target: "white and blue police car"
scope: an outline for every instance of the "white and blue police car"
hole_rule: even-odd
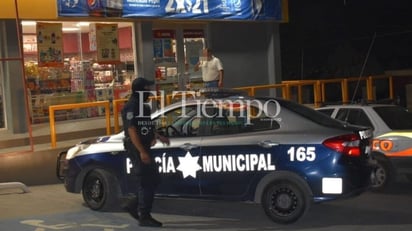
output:
[[[261,204],[268,217],[276,223],[291,223],[296,221],[307,212],[311,204],[359,195],[370,187],[373,171],[369,153],[372,131],[367,128],[345,124],[310,108],[287,100],[275,98],[256,98],[229,95],[222,98],[216,97],[185,99],[164,107],[151,114],[157,130],[170,138],[170,146],[157,142],[152,148],[162,180],[157,191],[157,196],[222,200],[249,201]],[[123,132],[113,135],[100,137],[80,143],[59,155],[58,160],[58,176],[63,179],[66,190],[72,193],[82,193],[85,202],[92,210],[109,210],[119,205],[121,200],[135,195],[136,188],[134,168],[123,146]]]

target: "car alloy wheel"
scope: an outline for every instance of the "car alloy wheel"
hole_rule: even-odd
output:
[[[278,223],[290,223],[294,222],[304,215],[307,210],[308,210],[309,206],[308,200],[303,188],[292,182],[284,180],[286,181],[277,181],[273,182],[267,186],[263,193],[262,201],[262,205],[267,216],[274,221]]]
[[[372,184],[372,190],[377,192],[384,191],[392,184],[393,172],[391,171],[393,171],[388,161],[387,160],[379,159],[377,157],[377,164],[375,170],[375,178]]]
[[[86,176],[83,186],[82,191],[83,198],[85,202],[91,209],[96,210],[108,211],[118,207],[119,203],[119,198],[120,192],[119,185],[117,181],[117,178],[107,171],[102,169],[95,169]]]
[[[384,185],[386,181],[386,177],[387,178],[385,169],[380,165],[379,166],[375,171],[375,182],[374,187],[380,187]]]

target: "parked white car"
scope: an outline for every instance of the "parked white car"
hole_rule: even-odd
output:
[[[379,164],[376,170],[376,179],[373,186],[373,190],[380,191],[388,188],[388,186],[396,180],[397,176],[402,175],[406,176],[412,182],[412,113],[400,106],[388,104],[378,104],[362,105],[332,105],[315,109],[336,119],[357,125],[367,126],[372,128],[374,137],[372,144],[372,154]]]

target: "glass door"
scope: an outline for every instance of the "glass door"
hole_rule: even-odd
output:
[[[157,86],[157,89],[165,92],[165,94],[170,94],[174,91],[197,90],[201,85],[201,73],[194,72],[194,67],[198,61],[206,42],[204,29],[204,25],[172,25],[167,24],[163,25],[155,25],[153,31],[153,46],[155,66],[155,74]]]
[[[202,51],[205,47],[205,34],[203,29],[183,29],[184,45],[184,58],[185,56],[184,70],[180,81],[183,87],[187,87],[185,89],[196,90],[203,86],[202,80],[202,76],[201,71],[194,71],[194,67],[199,61],[199,59],[202,55]]]

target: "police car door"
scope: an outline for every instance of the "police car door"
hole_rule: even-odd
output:
[[[265,145],[261,143],[269,138],[267,134],[263,134],[259,131],[265,130],[274,129],[270,123],[276,126],[276,121],[265,121],[265,118],[256,118],[252,121],[248,120],[246,115],[242,108],[231,111],[231,108],[226,108],[222,111],[220,107],[209,107],[206,111],[208,115],[202,117],[201,125],[203,126],[200,131],[202,136],[201,151],[201,156],[199,162],[200,167],[197,173],[200,179],[201,191],[201,195],[205,197],[219,197],[242,198],[247,197],[257,180],[270,171],[275,170],[274,161],[270,152],[274,152],[277,147],[269,144]],[[258,120],[268,124],[257,124]],[[212,117],[209,115],[217,115]]]
[[[187,196],[198,195],[200,191],[198,178],[195,173],[196,166],[193,164],[200,152],[200,138],[195,133],[194,129],[190,130],[188,127],[196,116],[197,111],[196,106],[180,107],[172,109],[164,113],[157,118],[155,120],[158,132],[170,138],[170,145],[162,144],[159,140],[152,149],[154,152],[155,160],[158,165],[162,180],[157,191],[158,194],[171,195],[189,195]],[[193,158],[189,158],[192,154]]]

